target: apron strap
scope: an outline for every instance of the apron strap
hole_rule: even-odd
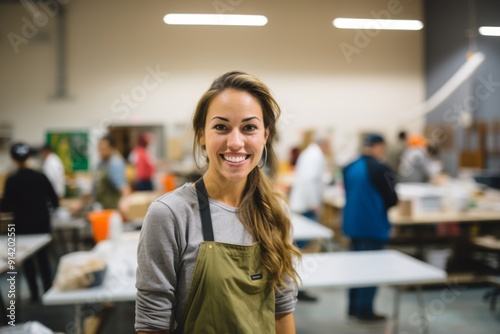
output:
[[[203,178],[201,178],[195,182],[200,211],[204,241],[214,241],[214,236],[211,217],[210,211],[208,194],[204,183]]]

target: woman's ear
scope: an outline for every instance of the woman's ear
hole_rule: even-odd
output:
[[[204,131],[202,131],[199,136],[199,137],[198,141],[200,146],[204,147],[205,145],[205,140]]]
[[[266,143],[269,136],[270,130],[268,126],[265,130],[265,139]]]

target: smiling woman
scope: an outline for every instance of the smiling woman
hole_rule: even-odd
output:
[[[266,85],[254,77],[242,72],[229,72],[216,79],[199,101],[193,119],[194,138],[194,155],[201,154],[206,157],[207,171],[195,184],[187,184],[161,197],[149,208],[141,235],[138,254],[136,318],[137,332],[176,333],[295,333],[293,313],[296,301],[297,279],[292,257],[301,255],[291,242],[291,225],[287,207],[259,166],[263,153],[271,172],[275,171],[276,159],[273,146],[280,109]]]

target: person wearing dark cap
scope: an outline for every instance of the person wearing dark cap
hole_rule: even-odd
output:
[[[12,212],[14,216],[14,222],[16,230],[16,234],[20,235],[25,234],[42,234],[51,232],[50,217],[49,207],[57,208],[59,204],[58,197],[47,177],[43,174],[27,167],[27,161],[32,151],[29,146],[23,143],[18,143],[11,146],[10,153],[12,159],[16,165],[17,169],[14,173],[7,178],[4,188],[4,196],[1,202],[0,211],[5,212]],[[39,300],[39,293],[37,284],[35,262],[37,262],[40,271],[44,289],[45,292],[51,287],[52,277],[48,255],[47,248],[41,248],[36,255],[25,260],[23,267],[31,294],[31,299],[34,303]]]
[[[343,212],[343,234],[351,239],[351,250],[360,251],[379,250],[383,249],[388,240],[391,226],[387,214],[388,209],[397,204],[398,199],[394,187],[395,176],[393,171],[387,166],[381,162],[385,153],[385,142],[382,136],[375,134],[368,134],[364,138],[361,157],[347,166],[343,172],[346,197],[346,202]],[[376,287],[349,289],[349,316],[362,321],[374,321],[385,320],[384,316],[376,314],[373,309],[373,303],[376,292]]]

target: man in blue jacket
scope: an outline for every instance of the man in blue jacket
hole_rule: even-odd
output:
[[[365,135],[363,146],[363,155],[345,168],[343,172],[346,197],[346,203],[343,213],[343,234],[351,238],[351,250],[358,251],[379,250],[383,249],[389,237],[391,227],[387,214],[388,209],[397,204],[398,199],[394,189],[395,183],[395,174],[390,168],[381,162],[385,153],[385,141],[380,135],[374,134]],[[384,320],[385,316],[377,315],[373,310],[373,303],[376,292],[376,287],[349,289],[349,316],[365,321],[375,321]]]

